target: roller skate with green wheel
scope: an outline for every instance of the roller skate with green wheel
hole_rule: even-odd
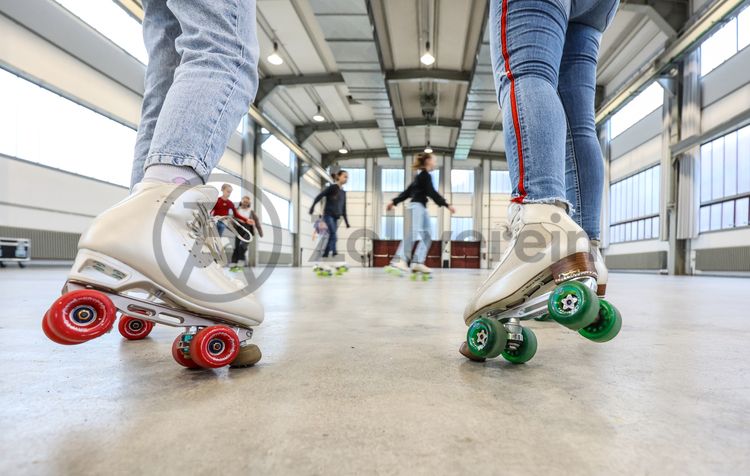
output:
[[[386,273],[392,275],[402,277],[411,272],[410,268],[406,263],[400,260],[392,261],[392,262],[384,268]]]
[[[612,339],[620,331],[621,315],[608,303],[597,296],[597,272],[587,235],[568,215],[565,208],[551,204],[512,204],[509,208],[512,236],[509,248],[493,272],[477,291],[465,309],[464,320],[469,327],[466,340],[459,350],[464,356],[478,360],[502,356],[511,363],[525,363],[536,354],[537,342],[534,333],[522,325],[522,321],[533,319],[551,319],[593,341],[602,342]]]
[[[337,265],[335,269],[335,273],[337,276],[341,276],[347,272],[349,271],[349,267],[346,263],[342,263]]]
[[[428,267],[422,263],[411,263],[411,275],[410,277],[412,281],[416,281],[420,280],[423,281],[427,281],[431,279],[432,275],[432,270]]]

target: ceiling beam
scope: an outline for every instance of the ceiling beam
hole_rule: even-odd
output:
[[[364,150],[353,150],[346,154],[342,154],[335,152],[324,153],[322,156],[322,163],[325,168],[333,163],[347,160],[358,159],[381,158],[388,157],[388,153],[386,149],[366,149]],[[472,150],[468,153],[470,158],[474,158],[505,161],[505,152],[497,151]],[[456,149],[448,147],[440,147],[432,146],[433,153],[437,155],[452,155]],[[402,150],[405,155],[414,154],[424,151],[424,147],[407,147]]]
[[[296,126],[295,131],[295,136],[298,143],[302,144],[314,134],[320,132],[330,132],[340,130],[371,130],[378,129],[377,121],[372,120],[367,121],[330,122],[316,123],[312,123]],[[461,122],[455,119],[426,120],[425,118],[404,118],[397,121],[397,127],[434,127],[457,128],[461,127]],[[502,132],[502,124],[498,122],[481,122],[478,130]]]
[[[385,76],[386,82],[419,82],[424,81],[447,82],[457,82],[468,83],[471,78],[471,73],[467,71],[446,70],[436,69],[404,69],[402,70],[392,70],[386,71]]]
[[[642,13],[657,25],[667,36],[671,38],[675,37],[677,33],[683,29],[689,18],[689,0],[625,0],[621,5],[621,10]]]
[[[291,75],[265,77],[260,80],[258,90],[256,96],[255,103],[259,104],[265,99],[279,86],[290,87],[295,87],[311,85],[319,85],[344,84],[343,76],[339,73],[331,73],[328,74]]]

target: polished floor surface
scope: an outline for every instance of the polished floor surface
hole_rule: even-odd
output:
[[[295,474],[750,474],[750,281],[745,279],[614,274],[607,292],[625,316],[621,335],[609,344],[594,344],[555,324],[531,322],[540,343],[535,359],[518,367],[499,359],[481,365],[464,360],[456,351],[465,331],[461,316],[465,301],[487,272],[454,270],[438,271],[431,282],[414,282],[372,270],[355,269],[343,277],[319,278],[308,269],[278,269],[260,292],[268,314],[255,339],[265,353],[261,364],[246,370],[187,371],[173,362],[169,348],[178,330],[160,325],[145,341],[125,342],[116,331],[83,345],[67,347],[48,342],[40,328],[40,317],[58,294],[66,272],[61,268],[0,269],[0,474]]]

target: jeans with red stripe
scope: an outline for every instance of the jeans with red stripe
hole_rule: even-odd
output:
[[[489,25],[493,72],[499,105],[502,109],[506,153],[513,187],[512,200],[519,203],[565,203],[573,217],[592,239],[599,239],[603,178],[603,161],[594,122],[594,102],[597,58],[601,36],[616,12],[618,0],[491,0]]]

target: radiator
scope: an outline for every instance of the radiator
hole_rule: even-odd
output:
[[[80,235],[76,233],[71,233],[51,231],[0,226],[0,236],[12,238],[29,238],[31,241],[31,258],[38,260],[74,260],[77,250],[77,245]]]
[[[709,249],[695,250],[695,269],[698,271],[713,272],[750,272],[750,246],[745,246],[741,247],[734,247]]]
[[[640,270],[659,271],[667,269],[667,251],[659,251],[657,252],[640,253],[634,254],[610,255],[605,256],[605,262],[609,270]]]

